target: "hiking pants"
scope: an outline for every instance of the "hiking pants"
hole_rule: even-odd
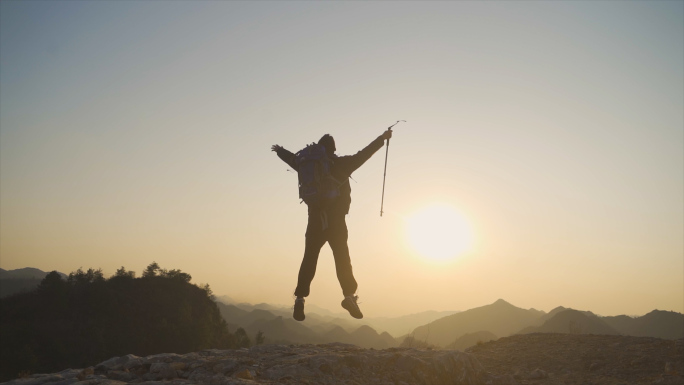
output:
[[[328,242],[332,250],[335,262],[337,276],[345,296],[353,295],[357,289],[357,283],[353,275],[348,246],[348,232],[345,219],[345,213],[331,210],[327,214],[327,228],[323,229],[325,218],[322,218],[320,210],[309,210],[304,256],[300,268],[297,287],[294,294],[298,297],[307,297],[310,292],[310,285],[314,277],[320,251],[323,245]]]

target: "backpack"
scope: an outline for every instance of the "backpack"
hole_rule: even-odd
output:
[[[299,198],[308,205],[319,208],[324,208],[331,202],[341,195],[338,187],[342,184],[331,175],[330,170],[333,161],[328,156],[325,148],[323,145],[312,143],[295,154],[295,162],[298,168]]]

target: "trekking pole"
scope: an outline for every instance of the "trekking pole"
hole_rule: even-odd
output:
[[[387,163],[388,153],[390,140],[388,137],[387,142],[386,151],[385,166],[384,164],[383,184],[382,193],[381,208],[380,215],[382,218],[384,203],[384,195],[385,185],[386,175]],[[407,122],[404,120],[398,120],[397,122],[389,127],[388,126],[388,130],[392,129],[395,126],[400,122]]]

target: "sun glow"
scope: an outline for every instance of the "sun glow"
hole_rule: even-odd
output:
[[[458,256],[471,249],[473,236],[471,226],[463,215],[451,205],[445,204],[435,204],[417,211],[406,220],[406,231],[407,239],[412,248],[422,256],[437,260],[447,260]]]

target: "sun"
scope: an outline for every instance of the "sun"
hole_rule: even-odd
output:
[[[406,219],[406,233],[408,242],[415,251],[425,257],[437,260],[447,260],[458,256],[469,250],[472,246],[473,235],[471,227],[466,218],[456,209],[451,205],[439,203],[421,209]]]

